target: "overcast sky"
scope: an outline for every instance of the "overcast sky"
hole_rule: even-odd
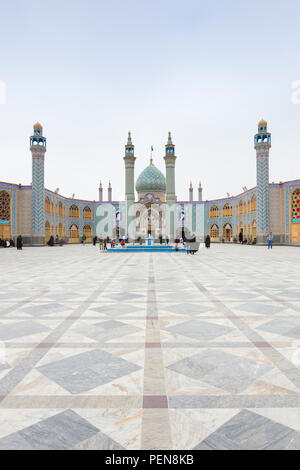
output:
[[[37,120],[43,124],[47,143],[45,183],[47,188],[54,190],[59,186],[62,195],[94,200],[98,198],[98,185],[101,178],[106,198],[108,181],[112,183],[114,200],[124,200],[124,147],[129,129],[132,133],[136,157],[136,177],[148,165],[151,144],[154,148],[154,163],[164,172],[164,147],[170,130],[176,147],[176,187],[178,200],[187,200],[190,180],[196,189],[201,179],[204,200],[240,193],[243,185],[249,188],[255,186],[255,155],[253,140],[259,118],[264,117],[272,134],[272,146],[270,154],[270,181],[282,181],[300,178],[300,105],[296,88],[293,96],[292,83],[300,79],[300,1],[253,1],[149,0],[78,0],[50,1],[18,0],[10,2],[1,2],[0,25],[0,181],[31,184],[31,155],[29,149],[29,137],[32,133],[32,126]]]

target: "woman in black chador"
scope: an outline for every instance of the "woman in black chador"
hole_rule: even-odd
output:
[[[49,241],[47,242],[48,246],[54,246],[54,238],[51,234]]]
[[[17,248],[18,250],[22,250],[23,244],[22,237],[20,234],[17,238]]]
[[[210,248],[210,242],[211,244],[210,235],[208,234],[205,239],[205,244],[206,248]]]

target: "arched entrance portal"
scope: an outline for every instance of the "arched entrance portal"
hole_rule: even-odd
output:
[[[219,229],[218,225],[214,223],[210,228],[210,235],[211,241],[219,241]]]
[[[72,224],[69,229],[69,239],[70,243],[78,243],[79,241],[79,226],[78,228],[77,224]]]
[[[255,241],[253,240],[256,239],[257,235],[257,229],[256,220],[253,220],[251,224],[251,241]]]
[[[291,242],[294,243],[300,243],[300,188],[297,188],[292,192],[291,197],[291,215],[290,234]]]
[[[224,241],[228,242],[232,241],[232,225],[228,223],[227,223],[223,225],[223,237]]]
[[[6,239],[10,239],[11,237],[11,213],[10,196],[8,192],[3,190],[4,191],[0,191],[0,238],[5,240]]]

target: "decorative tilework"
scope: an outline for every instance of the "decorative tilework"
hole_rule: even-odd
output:
[[[146,168],[139,176],[136,183],[136,188],[137,192],[151,191],[152,190],[166,192],[166,179],[162,172],[153,164],[149,164]]]

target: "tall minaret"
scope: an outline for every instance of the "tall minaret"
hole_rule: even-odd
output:
[[[169,234],[171,240],[174,240],[175,232],[175,206],[176,202],[175,185],[175,163],[176,159],[175,152],[175,147],[173,143],[172,144],[171,131],[168,134],[168,141],[165,147],[165,157],[164,157],[166,168],[166,200],[168,212],[169,216],[168,215]]]
[[[99,202],[102,202],[103,200],[103,192],[102,183],[100,180],[99,189]]]
[[[267,130],[267,123],[265,120],[261,119],[258,124],[258,131],[254,138],[254,147],[256,151],[256,190],[257,208],[256,212],[257,224],[257,243],[265,243],[267,239],[267,235],[270,228],[269,225],[269,150],[271,146],[271,134]]]
[[[45,243],[44,237],[45,235],[45,199],[44,176],[44,160],[46,149],[46,139],[43,135],[43,127],[38,121],[33,127],[34,131],[33,134],[30,138],[30,150],[32,154],[32,236],[31,243],[34,245],[40,245]]]
[[[124,158],[125,166],[125,194],[126,216],[126,233],[131,240],[135,236],[134,229],[134,220],[133,207],[135,199],[134,184],[134,169],[136,157],[134,155],[134,146],[131,139],[131,132],[128,132],[128,138],[127,143],[125,146],[125,154]]]
[[[112,190],[111,183],[109,180],[108,193],[108,202],[112,202]]]
[[[190,182],[189,193],[189,202],[193,202],[193,189],[192,182]]]
[[[201,202],[202,200],[202,189],[201,182],[199,182],[198,193],[198,201]]]

